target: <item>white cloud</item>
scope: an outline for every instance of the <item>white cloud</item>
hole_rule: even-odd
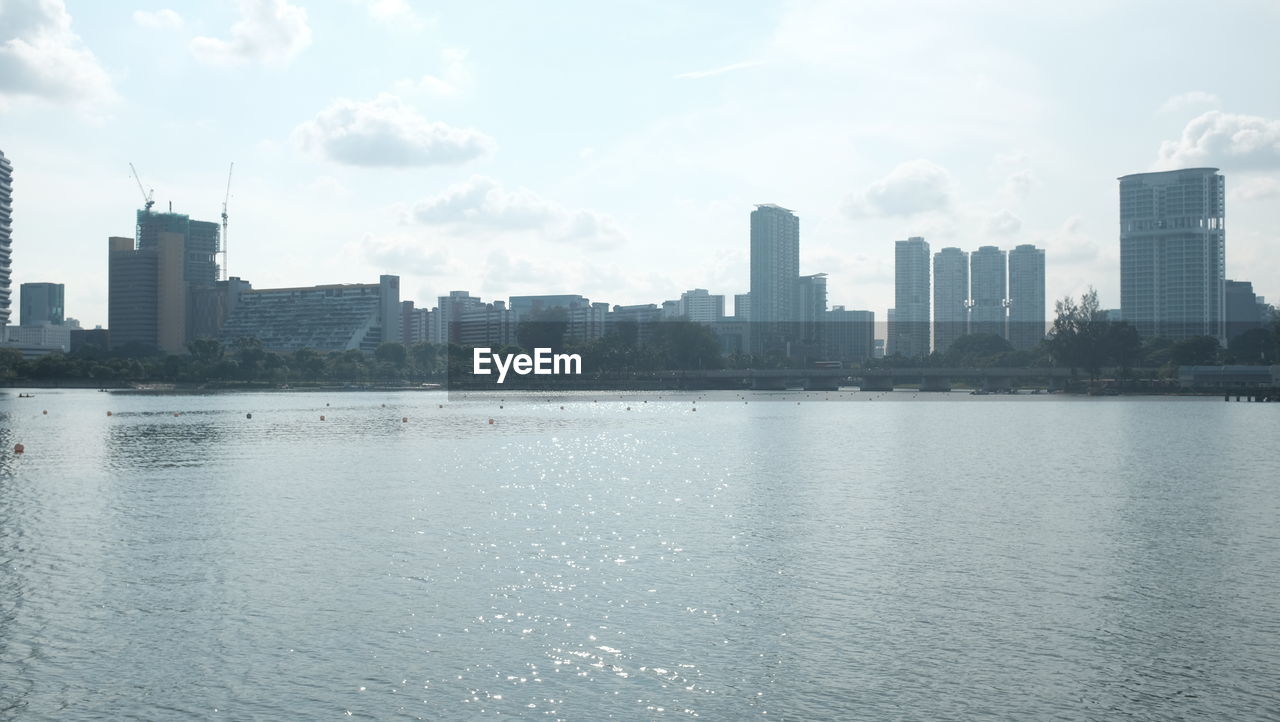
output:
[[[115,95],[111,80],[94,55],[71,28],[72,19],[61,0],[6,0],[0,3],[0,110],[18,98],[33,98],[60,103],[89,105],[114,99]]]
[[[1058,229],[1048,234],[1044,241],[1048,263],[1056,267],[1072,265],[1086,265],[1094,263],[1099,258],[1101,249],[1098,243],[1084,231],[1084,222],[1080,216],[1071,216]]]
[[[477,130],[451,126],[442,122],[429,122],[394,95],[382,94],[370,101],[337,100],[312,119],[295,128],[294,136],[301,147],[340,163],[361,166],[403,167],[459,164],[493,151],[497,145],[491,137]]]
[[[951,191],[951,177],[947,170],[929,161],[921,159],[906,162],[899,165],[883,178],[872,183],[864,192],[847,197],[843,204],[843,211],[851,217],[882,216],[909,216],[921,213],[946,209],[950,205]]]
[[[1215,95],[1202,91],[1191,91],[1170,97],[1159,107],[1159,112],[1166,113],[1177,111],[1187,107],[1202,105],[1218,106],[1221,100]]]
[[[180,29],[184,24],[183,18],[175,11],[167,8],[153,11],[138,10],[134,11],[132,16],[135,23],[141,27],[152,29]]]
[[[1001,195],[1012,200],[1024,200],[1041,181],[1029,170],[1021,170],[1010,174],[1006,179],[1001,189]]]
[[[756,67],[763,65],[763,61],[754,60],[752,61],[743,61],[711,69],[687,72],[676,75],[675,78],[680,79],[698,79],[710,77],[745,69]]]
[[[406,0],[356,0],[357,4],[363,6],[371,17],[380,22],[402,28],[417,29],[421,28],[427,23],[417,15]]]
[[[364,256],[375,265],[390,272],[424,276],[439,276],[459,273],[463,269],[446,249],[431,246],[427,240],[419,235],[404,233],[395,233],[378,237],[368,233],[361,239],[360,246]]]
[[[1165,169],[1194,166],[1220,166],[1227,169],[1271,168],[1280,167],[1280,120],[1272,120],[1257,116],[1228,114],[1217,111],[1209,111],[1190,121],[1178,141],[1164,141],[1160,147],[1157,167]]]
[[[477,175],[468,180],[450,187],[444,193],[421,201],[413,206],[411,219],[422,224],[466,228],[470,237],[477,229],[501,232],[528,232],[544,240],[598,248],[619,246],[627,237],[612,217],[591,210],[567,208],[524,188],[508,189],[494,179]]]
[[[1256,177],[1246,179],[1230,190],[1231,200],[1247,202],[1280,198],[1280,180],[1270,177]]]
[[[248,63],[283,64],[291,60],[311,43],[312,36],[306,11],[284,0],[239,0],[240,17],[232,26],[229,39],[197,37],[192,40],[190,45],[193,55],[202,62],[211,65],[239,65]]]
[[[437,75],[426,74],[417,80],[406,80],[398,82],[395,89],[402,92],[422,92],[442,96],[455,95],[470,84],[471,75],[466,63],[467,51],[448,47],[440,52],[442,71]]]
[[[1010,211],[1006,209],[1002,209],[987,219],[985,223],[985,230],[988,234],[1001,235],[1011,235],[1017,233],[1022,227],[1022,220]]]

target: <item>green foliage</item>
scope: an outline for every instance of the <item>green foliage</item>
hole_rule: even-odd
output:
[[[1200,336],[1181,340],[1174,344],[1171,354],[1171,362],[1176,365],[1212,365],[1216,363],[1219,346],[1218,342],[1215,338],[1208,336]]]

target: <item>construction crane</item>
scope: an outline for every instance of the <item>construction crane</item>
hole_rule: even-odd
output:
[[[138,173],[133,163],[131,161],[129,165],[133,175],[144,198],[145,205],[145,209],[148,213],[154,204],[153,196],[154,190],[149,191],[145,189]]]
[[[222,280],[228,280],[227,253],[228,215],[228,206],[232,174],[234,167],[234,162],[232,162],[229,167],[226,191],[222,206],[221,221],[222,238],[221,236],[222,274]]]

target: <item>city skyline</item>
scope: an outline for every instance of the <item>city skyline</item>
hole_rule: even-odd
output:
[[[90,326],[104,322],[105,295],[100,238],[128,233],[127,208],[142,205],[127,163],[133,161],[159,204],[210,221],[219,218],[228,162],[237,162],[230,203],[230,272],[273,288],[402,274],[406,297],[425,302],[452,288],[469,288],[487,297],[568,290],[626,305],[669,297],[699,286],[727,295],[748,291],[743,209],[767,201],[793,208],[805,219],[806,245],[799,273],[828,272],[832,300],[882,312],[893,305],[891,240],[919,234],[937,247],[1034,244],[1051,256],[1045,295],[1055,299],[1096,285],[1107,306],[1120,305],[1115,176],[1188,164],[1222,167],[1233,217],[1225,275],[1253,277],[1261,294],[1280,269],[1265,248],[1280,220],[1276,144],[1280,101],[1231,68],[1274,66],[1276,52],[1263,36],[1278,11],[1261,3],[1194,20],[1175,13],[1158,39],[1125,31],[1143,22],[1143,7],[1035,8],[1014,18],[994,7],[937,7],[923,13],[876,5],[762,3],[744,16],[754,22],[725,23],[741,8],[660,6],[622,39],[606,30],[619,22],[617,10],[575,4],[546,39],[563,52],[538,54],[519,33],[495,30],[485,13],[464,6],[410,7],[392,19],[358,3],[318,6],[300,2],[246,2],[130,9],[81,3],[5,4],[6,26],[35,47],[68,50],[29,83],[16,83],[29,59],[9,55],[0,90],[7,156],[17,165],[14,283],[53,280],[67,284],[67,309]],[[1235,38],[1205,60],[1168,52],[1170,40],[1213,32],[1228,17]],[[1071,38],[1085,34],[1103,51],[1081,58]],[[536,9],[512,8],[512,27]]]

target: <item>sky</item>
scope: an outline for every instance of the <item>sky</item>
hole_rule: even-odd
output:
[[[1032,243],[1045,249],[1048,299],[1098,289],[1103,307],[1119,306],[1118,175],[1198,165],[1220,167],[1227,181],[1227,278],[1253,281],[1256,292],[1280,302],[1280,257],[1270,251],[1280,233],[1280,4],[1272,2],[865,2],[413,2],[409,0],[239,0],[180,3],[0,0],[0,148],[14,164],[14,287],[37,280],[66,283],[66,312],[87,326],[106,325],[107,237],[133,234],[134,211],[144,200],[128,166],[132,161],[161,208],[219,221],[230,166],[229,271],[259,287],[374,282],[382,272],[401,275],[402,297],[428,307],[452,289],[499,301],[511,295],[578,293],[613,304],[658,303],[696,287],[731,296],[749,290],[749,213],[757,203],[776,203],[801,216],[801,273],[828,273],[829,304],[884,313],[893,303],[893,241],[922,235],[933,248]]]

